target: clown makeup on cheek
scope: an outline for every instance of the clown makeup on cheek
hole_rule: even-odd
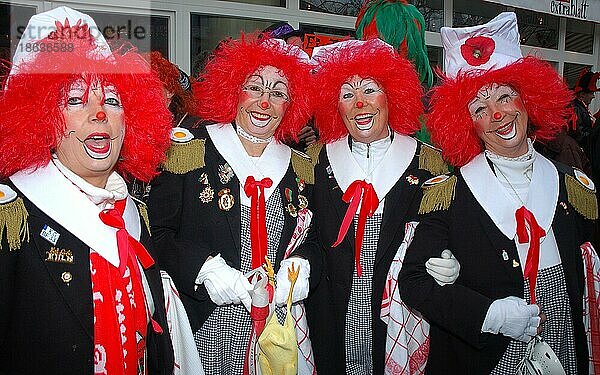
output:
[[[387,96],[377,82],[369,78],[362,78],[358,76],[353,76],[343,83],[340,89],[340,95],[338,105],[338,109],[342,119],[353,139],[360,142],[369,143],[387,136],[388,120],[388,109]]]
[[[102,186],[102,181],[109,176],[118,160],[123,142],[125,131],[123,110],[120,98],[114,86],[110,85],[103,85],[98,82],[89,85],[82,79],[75,82],[70,88],[67,94],[63,111],[66,127],[65,135],[58,145],[56,153],[60,161],[71,170],[93,184],[98,183]]]
[[[517,157],[527,152],[527,132],[528,116],[520,95],[510,86],[493,83],[480,89],[476,96],[469,104],[469,112],[473,120],[476,131],[480,138],[485,143],[485,148],[499,155],[509,157]]]

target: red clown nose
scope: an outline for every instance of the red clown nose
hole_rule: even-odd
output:
[[[100,121],[104,121],[106,118],[107,117],[105,112],[103,111],[99,111],[96,115],[96,119],[98,119]]]

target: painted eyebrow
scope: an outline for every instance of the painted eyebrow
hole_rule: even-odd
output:
[[[256,78],[260,79],[261,84],[264,84],[264,81],[262,76],[254,74],[250,75],[247,79],[246,82],[249,82],[252,78]]]
[[[273,84],[273,88],[274,88],[278,85],[280,84],[285,86],[286,89],[288,86],[285,82],[281,81],[277,81]]]

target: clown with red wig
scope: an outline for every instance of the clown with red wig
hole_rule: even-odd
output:
[[[188,312],[203,366],[208,374],[227,374],[256,373],[255,339],[263,328],[270,304],[285,305],[291,285],[288,276],[288,265],[294,263],[299,275],[294,288],[293,302],[298,302],[308,295],[310,265],[303,258],[285,259],[306,237],[312,216],[310,199],[313,181],[312,164],[308,156],[292,150],[282,142],[294,138],[310,117],[311,109],[309,95],[314,89],[309,74],[310,66],[307,56],[299,48],[278,40],[243,34],[242,39],[225,41],[217,49],[193,88],[196,99],[196,115],[215,124],[191,128],[175,127],[172,133],[172,145],[161,175],[153,182],[149,199],[149,209],[153,235],[157,240],[161,265],[172,275]],[[278,270],[276,294],[271,288],[269,297],[252,298],[258,293],[247,276],[261,273],[266,257]],[[306,323],[297,337],[302,346],[292,343],[303,373],[314,373]],[[275,318],[285,316],[285,309],[278,307]],[[298,319],[305,319],[302,307]],[[262,320],[262,325],[253,323]]]
[[[23,374],[173,374],[173,356],[166,318],[159,272],[149,252],[149,229],[137,203],[129,197],[124,177],[148,180],[153,177],[168,146],[171,116],[164,104],[159,80],[149,73],[148,65],[136,52],[112,53],[90,16],[65,7],[32,16],[17,49],[11,73],[0,96],[0,133],[0,269],[0,373]]]
[[[434,89],[428,126],[434,143],[441,147],[444,159],[460,168],[455,174],[438,176],[424,183],[420,211],[424,216],[417,228],[405,258],[399,281],[401,296],[406,303],[421,312],[431,324],[429,357],[425,371],[432,374],[575,374],[600,373],[600,333],[599,306],[600,262],[590,242],[593,221],[598,217],[594,183],[581,171],[547,159],[535,151],[532,145],[534,139],[549,140],[566,125],[571,116],[572,95],[561,78],[548,63],[534,57],[522,57],[515,13],[502,13],[487,24],[464,28],[442,28],[441,35],[446,54],[444,83]],[[454,284],[441,286],[424,270],[423,262],[443,249],[451,249],[461,264],[460,276]]]
[[[404,248],[402,234],[416,223],[420,195],[420,184],[434,175],[448,170],[438,151],[408,136],[420,128],[419,118],[423,112],[421,86],[416,72],[409,61],[401,56],[389,45],[377,39],[366,41],[347,41],[315,49],[313,59],[317,61],[315,98],[319,98],[315,114],[315,122],[324,143],[316,152],[318,159],[315,169],[314,206],[317,247],[310,241],[298,251],[311,263],[311,278],[317,285],[307,305],[318,372],[328,374],[360,374],[383,373],[385,367],[401,362],[408,366],[409,361],[422,361],[427,332],[426,324],[417,313],[410,311],[398,303],[396,280]],[[449,257],[434,259],[432,266],[441,282],[451,282],[457,275],[458,264]],[[419,337],[409,344],[406,333],[411,327],[419,330]],[[395,322],[406,317],[406,330]],[[395,346],[388,338],[402,344]]]

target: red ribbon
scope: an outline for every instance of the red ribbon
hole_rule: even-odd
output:
[[[545,231],[537,222],[533,214],[523,206],[516,211],[517,236],[520,244],[529,242],[529,247],[524,272],[524,279],[529,279],[530,285],[530,297],[532,305],[536,303],[535,290],[538,270],[540,251],[540,239],[546,235]]]
[[[379,200],[372,184],[362,180],[356,180],[351,184],[341,198],[349,205],[339,230],[338,237],[332,247],[338,246],[344,239],[358,209],[359,204],[361,204],[356,231],[355,244],[355,258],[357,273],[359,277],[362,275],[362,267],[360,263],[360,253],[362,246],[364,234],[364,229],[367,218],[372,216],[379,204]]]
[[[266,206],[264,194],[264,189],[272,187],[272,180],[269,178],[264,178],[260,181],[256,181],[253,176],[249,176],[246,180],[244,187],[244,191],[247,196],[251,198],[250,228],[252,259],[252,269],[256,269],[262,265],[267,254],[268,244],[267,240],[266,219]]]
[[[125,223],[122,216],[126,205],[126,198],[115,202],[114,208],[110,209],[106,209],[100,212],[99,217],[104,224],[117,229],[116,237],[119,256],[119,271],[122,276],[124,275],[128,260],[129,260],[134,272],[136,281],[140,284],[142,291],[143,289],[141,272],[137,263],[138,259],[144,269],[151,267],[155,262],[143,245],[129,234],[125,227]],[[152,319],[148,306],[146,306],[153,328],[156,333],[162,333],[162,329],[158,323]]]

